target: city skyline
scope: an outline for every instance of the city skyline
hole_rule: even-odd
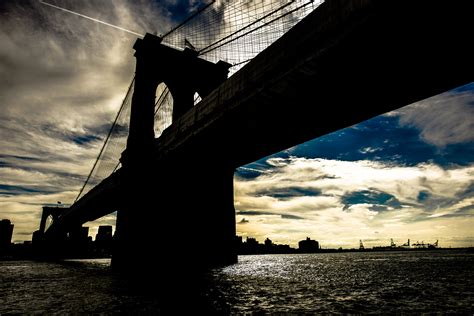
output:
[[[89,234],[89,226],[81,226],[80,228],[67,237],[73,240],[81,239],[84,241],[95,241],[101,242],[105,240],[112,241],[114,238],[115,233],[113,225],[99,225],[96,236]],[[409,237],[406,242],[402,244],[398,243],[400,241],[390,238],[390,245],[379,245],[373,246],[374,249],[381,248],[386,248],[399,249],[397,248],[411,249],[432,248],[443,248],[438,245],[440,240],[437,240],[433,243],[423,240],[412,241]],[[14,229],[14,224],[8,219],[2,219],[1,221],[0,233],[3,245],[21,245],[22,243],[11,241]],[[239,235],[235,236],[239,244],[246,243],[254,243],[255,245],[276,246],[280,246],[289,247],[287,249],[296,249],[289,245],[273,243],[271,239],[267,237],[263,241],[246,234],[246,241],[243,240],[243,236]],[[35,235],[41,232],[36,230],[32,235],[32,240],[26,240],[22,242],[25,244],[30,246],[31,242],[35,243]],[[297,248],[301,250],[301,243],[314,241],[309,237],[306,238],[297,242]],[[334,248],[322,247],[317,240],[315,249],[320,249],[337,250]],[[373,249],[362,245],[364,241],[360,238],[359,243],[359,250],[368,249]],[[346,248],[341,247],[337,249],[351,250],[356,249],[356,247]]]
[[[384,243],[391,238],[432,241],[439,239],[443,246],[472,246],[474,239],[471,228],[474,223],[474,84],[469,84],[446,93],[291,148],[238,169],[234,178],[237,231],[244,236],[252,236],[262,241],[267,237],[276,242],[295,246],[298,241],[310,236],[328,247],[357,247],[360,238],[369,245]],[[42,5],[36,1],[12,1],[0,4],[1,22],[0,70],[2,74],[0,128],[0,219],[9,218],[15,225],[14,241],[31,240],[31,233],[38,228],[42,205],[54,205],[58,200],[67,205],[73,202],[97,155],[134,72],[133,43],[136,37]],[[162,3],[121,1],[99,3],[95,1],[56,1],[57,4],[138,32],[165,32],[199,6],[199,1],[191,1],[193,7],[166,1]],[[91,223],[90,235],[96,235],[98,225],[114,225],[114,214]]]

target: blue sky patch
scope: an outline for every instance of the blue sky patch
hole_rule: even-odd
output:
[[[345,205],[343,209],[346,210],[352,205],[361,204],[367,204],[382,205],[388,208],[381,208],[378,210],[385,210],[391,207],[397,209],[401,208],[401,203],[392,195],[384,192],[373,190],[363,190],[361,191],[357,191],[351,192],[341,197],[341,202]]]
[[[85,145],[100,139],[102,138],[100,136],[92,135],[76,135],[71,137],[71,140],[75,143],[79,145]]]
[[[427,200],[431,195],[431,193],[425,190],[418,192],[417,201],[419,202],[423,202]]]
[[[420,140],[420,133],[418,129],[411,127],[400,127],[397,116],[380,116],[351,127],[338,131],[291,148],[288,152],[292,155],[299,157],[333,159],[350,161],[367,160],[372,160],[395,163],[405,165],[414,165],[431,160],[438,160],[443,163],[445,159],[439,159],[439,150],[435,147]]]
[[[21,186],[12,185],[0,184],[0,196],[11,196],[22,195],[26,194],[39,193],[43,192],[42,190]]]

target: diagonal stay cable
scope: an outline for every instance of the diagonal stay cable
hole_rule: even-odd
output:
[[[166,87],[163,91],[155,104],[156,110],[155,111],[154,115],[156,116],[158,112],[164,103],[164,99],[165,101],[167,97],[170,92],[168,88]],[[159,103],[158,107],[156,107],[156,105]]]
[[[216,2],[216,0],[214,0],[212,1],[203,7],[187,18],[179,24],[163,35],[160,37],[163,38],[163,39],[183,26],[200,14],[205,10]]]
[[[125,102],[134,84],[135,78],[134,76],[128,88],[127,92],[120,108],[108,133],[103,145],[102,146],[100,151],[86,180],[79,193],[74,202],[74,203],[77,202],[88,183],[98,162],[99,161],[104,150],[109,140],[113,130],[115,127],[118,119],[123,109],[126,102]]]
[[[288,15],[293,13],[307,6],[313,2],[314,1],[310,1],[294,9],[289,11],[284,14],[273,19],[259,26],[254,29],[252,29],[226,42],[225,42],[213,47],[212,48],[213,44],[208,46],[208,47],[212,47],[210,49],[206,50],[200,50],[199,53],[201,55],[208,53],[219,48],[228,44],[229,43],[239,39],[260,29],[271,24],[276,21],[285,17]],[[236,32],[233,34],[240,32],[240,30]]]
[[[155,104],[155,108],[157,104],[159,104],[155,111],[154,115],[156,116],[159,110],[164,103],[164,101],[168,95],[170,93],[168,88],[165,88],[158,99],[158,100]],[[112,172],[113,173],[118,169],[121,163],[120,161],[119,161],[114,168]]]

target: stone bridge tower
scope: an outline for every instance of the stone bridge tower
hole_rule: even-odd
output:
[[[198,58],[197,52],[186,48],[182,51],[161,44],[161,38],[148,34],[142,39],[138,39],[134,46],[136,62],[135,86],[132,101],[129,133],[126,150],[122,155],[124,190],[122,196],[122,207],[118,211],[117,220],[116,247],[112,262],[114,267],[127,271],[155,269],[163,265],[167,257],[173,256],[173,263],[192,260],[194,266],[211,266],[236,262],[237,258],[234,245],[235,231],[235,212],[233,204],[233,167],[220,159],[210,159],[196,148],[190,153],[171,151],[162,156],[167,157],[159,161],[152,161],[152,152],[160,149],[154,148],[154,122],[156,90],[160,83],[166,83],[173,98],[173,124],[193,107],[195,92],[204,98],[227,79],[229,64],[221,61],[214,63]],[[171,127],[171,133],[175,133]]]

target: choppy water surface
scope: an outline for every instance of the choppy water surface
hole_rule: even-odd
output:
[[[240,256],[238,264],[214,270],[198,280],[182,281],[169,289],[157,283],[152,289],[143,290],[138,279],[134,284],[111,273],[108,260],[74,260],[61,263],[48,263],[25,261],[0,262],[0,313],[63,313],[67,312],[106,313],[129,312],[177,312],[185,310],[228,313],[263,312],[317,313],[322,312],[356,312],[369,313],[432,312],[472,314],[474,310],[474,254],[457,251],[421,251],[417,252],[352,253],[289,255]],[[164,290],[155,292],[153,288]]]

